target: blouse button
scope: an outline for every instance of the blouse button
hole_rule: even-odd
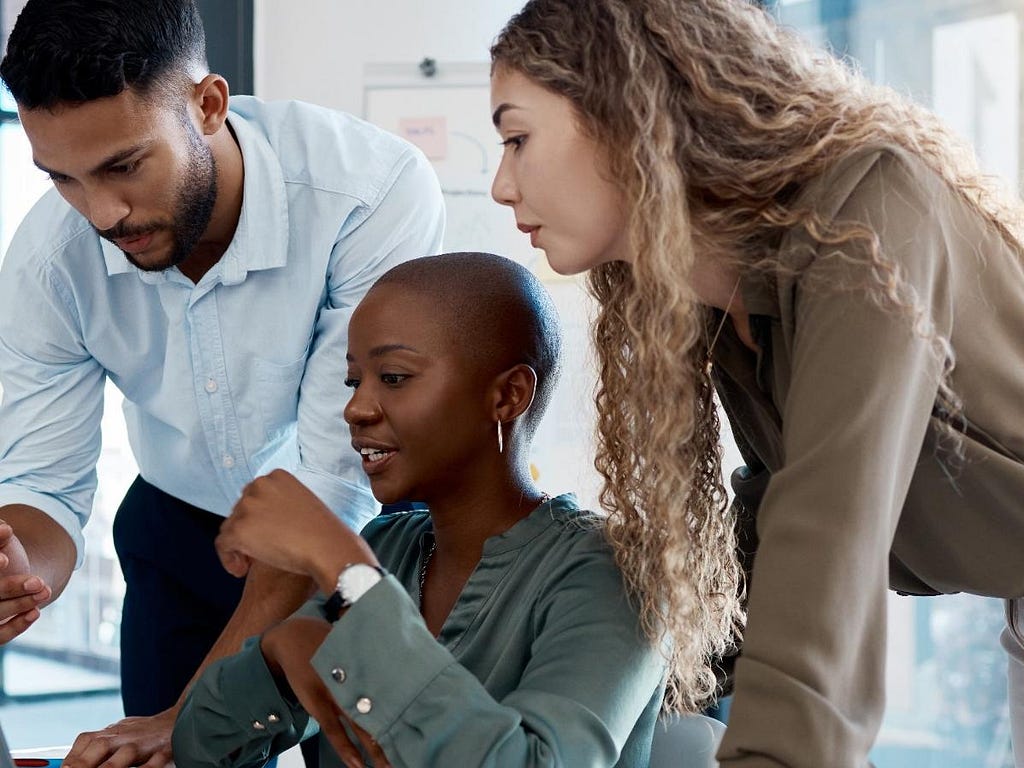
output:
[[[361,714],[368,714],[372,708],[372,702],[370,698],[366,697],[360,697],[356,703],[356,709]]]
[[[337,667],[332,669],[330,673],[332,678],[339,684],[344,682],[346,678],[346,673],[341,667]]]

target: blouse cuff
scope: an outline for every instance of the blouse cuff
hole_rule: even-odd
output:
[[[407,592],[393,576],[388,575],[363,595],[337,622],[312,660],[312,665],[339,706],[349,718],[377,740],[393,725],[431,682],[447,668],[456,663],[453,657],[430,633]]]

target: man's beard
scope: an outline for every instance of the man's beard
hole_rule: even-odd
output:
[[[142,271],[163,271],[180,264],[190,256],[209,224],[217,197],[216,164],[212,151],[202,139],[193,125],[189,122],[185,124],[189,150],[189,160],[184,177],[177,191],[175,213],[169,225],[157,223],[119,227],[99,232],[102,237],[111,240],[143,235],[163,229],[169,229],[172,237],[172,248],[167,257],[157,262],[141,263],[130,253],[122,251],[128,261]]]

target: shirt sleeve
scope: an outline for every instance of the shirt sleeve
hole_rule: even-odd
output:
[[[629,607],[613,565],[606,559],[580,562],[558,586],[540,612],[540,627],[518,687],[500,701],[493,698],[482,683],[430,634],[408,594],[390,575],[361,597],[337,623],[313,659],[313,666],[343,711],[377,741],[395,768],[430,765],[547,766],[614,765],[638,719],[659,690],[664,670],[661,654],[641,637],[635,613]]]
[[[100,424],[103,411],[105,372],[85,347],[75,306],[66,287],[53,276],[42,253],[28,260],[11,256],[22,244],[15,238],[0,281],[0,381],[3,397],[0,407],[0,505],[19,504],[33,506],[53,518],[71,537],[77,552],[76,569],[85,557],[82,528],[90,515],[96,484],[96,465],[100,450]]]
[[[410,149],[396,166],[393,178],[383,185],[379,200],[363,214],[355,214],[342,227],[331,258],[326,306],[320,311],[300,390],[298,409],[298,443],[300,463],[295,475],[357,531],[377,510],[358,456],[351,448],[343,413],[348,397],[343,385],[346,374],[347,327],[352,312],[375,281],[393,266],[410,259],[439,253],[444,229],[444,204],[437,176],[422,153]]]
[[[299,705],[283,698],[267,666],[259,646],[259,638],[250,638],[240,653],[217,661],[208,668],[192,688],[176,720],[172,738],[172,750],[177,764],[184,766],[217,766],[221,768],[261,768],[269,758],[282,752],[316,732],[317,726]]]
[[[906,161],[885,152],[873,163],[842,206],[835,220],[866,223],[877,232],[885,259],[897,268],[923,314],[918,317],[869,301],[863,289],[877,277],[850,246],[819,248],[816,260],[797,278],[789,389],[782,404],[784,466],[772,476],[758,511],[757,528],[760,542],[754,563],[743,652],[736,666],[736,686],[728,728],[718,755],[722,768],[766,768],[770,766],[863,768],[881,723],[884,705],[888,554],[936,400],[941,367],[933,333],[950,334],[947,248],[942,217],[955,203],[939,181],[905,166]]]

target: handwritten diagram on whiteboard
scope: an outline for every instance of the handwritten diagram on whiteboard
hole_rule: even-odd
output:
[[[541,252],[531,247],[528,238],[516,229],[513,211],[491,200],[490,188],[501,157],[501,146],[491,121],[489,87],[489,64],[461,64],[441,67],[435,77],[425,78],[412,66],[382,65],[367,71],[364,107],[366,119],[416,144],[432,162],[439,177],[447,208],[446,251],[479,250],[497,253],[515,259],[549,279],[554,278]]]

